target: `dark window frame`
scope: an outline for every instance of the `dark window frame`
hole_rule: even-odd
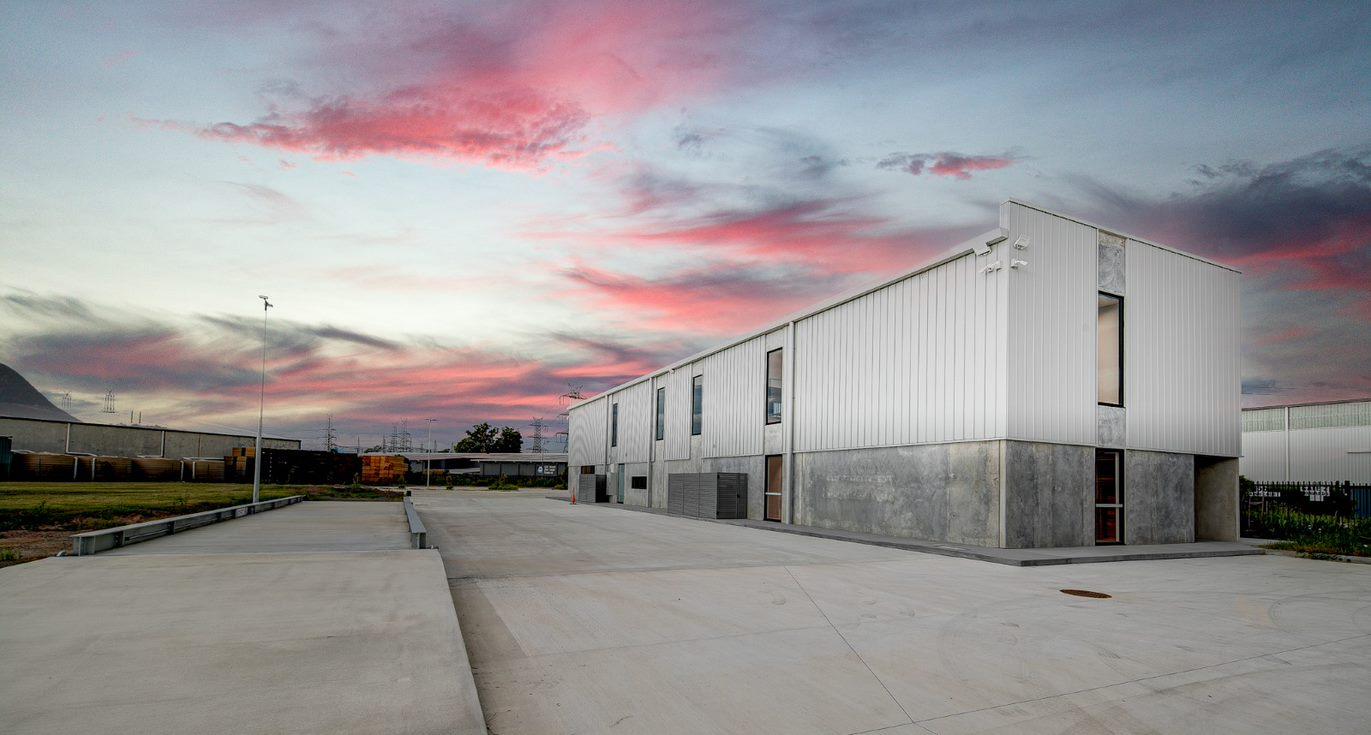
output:
[[[1099,401],[1099,389],[1098,382],[1099,378],[1097,361],[1097,405],[1123,408],[1124,404],[1125,342],[1125,300],[1123,296],[1102,291],[1098,291],[1098,297],[1106,297],[1116,300],[1118,307],[1117,349],[1118,361],[1118,367],[1117,390],[1119,399],[1117,403]],[[1097,340],[1099,335],[1098,318],[1099,302],[1097,297]]]
[[[666,396],[666,389],[664,386],[656,388],[655,397],[655,422],[654,435],[655,441],[661,441],[665,439],[665,418]]]
[[[617,447],[618,435],[618,428],[619,404],[616,402],[611,405],[611,436],[610,447]]]
[[[766,359],[764,365],[765,384],[764,397],[764,419],[765,425],[773,425],[782,423],[784,410],[784,359],[783,348],[776,348],[766,352]],[[771,384],[771,356],[775,353],[781,353],[780,362],[777,379],[780,384],[779,390],[781,394],[780,401],[782,408],[773,416],[771,412],[771,402],[770,398]]]
[[[1095,461],[1096,467],[1092,473],[1098,484],[1098,463],[1101,456],[1107,455],[1112,456],[1114,473],[1114,495],[1116,502],[1112,504],[1099,504],[1098,499],[1098,488],[1094,488],[1094,496],[1092,505],[1098,516],[1098,509],[1102,507],[1111,507],[1116,509],[1115,519],[1117,540],[1102,542],[1098,540],[1099,531],[1097,527],[1095,544],[1103,546],[1125,545],[1125,525],[1127,521],[1125,514],[1125,453],[1124,449],[1102,448],[1096,448]]]
[[[703,406],[704,374],[691,376],[691,436],[702,436],[703,422]]]

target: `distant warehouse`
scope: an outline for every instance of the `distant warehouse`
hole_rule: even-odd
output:
[[[581,502],[601,500],[695,514],[735,512],[729,493],[740,493],[738,513],[749,518],[939,541],[1012,548],[1236,539],[1239,435],[1239,272],[1215,262],[1011,200],[1000,206],[1000,226],[887,283],[833,301],[609,390],[570,409],[569,486]]]
[[[1371,399],[1283,405],[1246,409],[1242,413],[1242,474],[1249,479],[1260,482],[1348,482],[1362,485],[1371,484]]]
[[[156,427],[102,424],[70,421],[0,416],[0,436],[12,437],[12,449],[18,451],[126,457],[155,457],[173,459],[214,457],[221,458],[230,454],[233,448],[252,447],[256,437],[251,435],[188,431]],[[263,448],[280,449],[300,449],[301,441],[297,439],[263,438]]]

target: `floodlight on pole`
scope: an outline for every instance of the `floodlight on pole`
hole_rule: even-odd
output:
[[[273,306],[266,295],[258,295],[263,302],[262,353],[261,381],[259,396],[259,421],[255,444],[252,503],[260,502],[260,488],[262,456],[263,419],[264,411],[265,377],[267,354],[267,310]]]
[[[438,419],[434,418],[426,418],[427,426],[427,439],[426,437],[427,450],[431,453],[437,448],[432,445],[432,424]],[[426,460],[426,478],[425,487],[431,487],[431,457]]]

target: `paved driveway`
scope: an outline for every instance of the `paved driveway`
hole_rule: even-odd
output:
[[[437,491],[417,498],[432,541],[440,546],[488,725],[493,733],[870,733],[1063,732],[1342,733],[1367,731],[1371,706],[1371,567],[1273,556],[1018,568],[531,497]],[[1104,601],[1063,595],[1064,587],[1112,594]]]

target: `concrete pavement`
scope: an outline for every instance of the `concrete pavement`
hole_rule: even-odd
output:
[[[0,570],[0,731],[8,734],[70,732],[207,733],[482,733],[484,729],[459,630],[437,552],[411,550],[401,503],[306,503],[92,556],[48,559]]]
[[[417,494],[416,504],[441,551],[490,732],[736,733],[1195,732],[1342,733],[1364,731],[1371,709],[1371,568],[1281,557],[1237,557],[1023,568],[532,498],[437,491]],[[1105,592],[1111,599],[1088,599],[1061,594],[1065,587]]]
[[[332,501],[309,501],[300,504],[163,537],[105,552],[101,555],[141,555],[155,553],[269,553],[396,550],[410,548],[408,528],[402,505],[398,502]]]

